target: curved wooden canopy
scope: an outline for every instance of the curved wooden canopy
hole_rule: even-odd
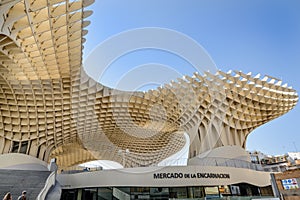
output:
[[[195,73],[193,77],[188,76],[154,90],[143,92],[126,92],[111,89],[96,82],[87,76],[82,67],[82,50],[88,22],[83,20],[93,12],[83,10],[93,1],[33,0],[12,0],[8,1],[0,1],[0,111],[0,153],[16,152],[29,154],[46,161],[55,156],[60,167],[65,168],[94,159],[108,159],[122,163],[122,155],[118,152],[128,150],[125,166],[147,166],[155,164],[180,150],[186,142],[183,133],[188,133],[191,141],[190,157],[218,146],[237,145],[245,148],[245,142],[248,134],[257,127],[288,112],[296,105],[298,98],[296,91],[282,84],[280,80],[267,76],[262,77],[235,71],[226,73],[219,71],[215,74],[205,73],[201,75]]]

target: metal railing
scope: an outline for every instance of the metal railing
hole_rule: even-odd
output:
[[[207,157],[203,158],[198,158],[200,159],[196,161],[192,161],[188,164],[191,165],[210,166],[222,166],[227,167],[244,168],[259,171],[264,171],[263,167],[259,164],[255,164],[247,161],[236,159],[232,159],[217,157]]]
[[[262,165],[249,162],[244,160],[236,159],[231,159],[219,157],[203,157],[205,158],[200,158],[197,160],[190,160],[189,162],[187,158],[174,159],[170,159],[167,161],[162,162],[158,164],[156,163],[152,164],[148,166],[136,166],[138,167],[142,167],[161,166],[186,166],[186,165],[182,163],[188,163],[187,165],[212,166],[222,166],[226,167],[243,168],[259,171],[266,171],[268,170],[264,169]],[[65,174],[71,174],[84,172],[84,168],[81,168],[76,167],[72,168],[69,168],[69,169],[62,172],[60,173]],[[95,165],[95,167],[91,167],[89,171],[95,171],[104,170],[99,166]]]

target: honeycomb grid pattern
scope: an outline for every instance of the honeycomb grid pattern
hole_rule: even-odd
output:
[[[297,104],[298,96],[295,90],[273,77],[248,74],[236,71],[199,74],[195,73],[192,77],[186,76],[156,89],[145,92],[128,92],[111,89],[92,80],[84,71],[82,65],[82,50],[87,32],[84,28],[91,22],[83,20],[93,12],[83,10],[94,1],[34,0],[0,1],[0,116],[0,153],[18,152],[28,154],[46,161],[55,157],[60,168],[66,169],[74,165],[97,159],[113,160],[122,164],[126,155],[125,167],[129,167],[154,165],[180,150],[186,143],[183,133],[188,133],[191,143],[189,151],[190,157],[220,146],[237,145],[245,148],[247,135],[257,127],[288,112]],[[131,153],[123,155],[126,149]]]
[[[263,124],[284,114],[293,108],[298,103],[298,96],[295,90],[282,83],[282,81],[270,76],[265,76],[261,78],[260,74],[254,76],[250,73],[246,74],[236,71],[230,71],[226,73],[219,71],[215,75],[207,73],[202,77],[197,74],[194,75],[210,88],[217,89],[209,91],[212,97],[209,103],[202,100],[200,108],[191,121],[195,124],[200,122],[199,127],[190,149],[190,154],[196,154],[218,147],[228,145],[238,145],[245,148],[247,135],[253,130]],[[199,84],[199,81],[190,79],[192,84]],[[201,97],[206,94],[202,93]],[[195,135],[191,133],[189,135]]]

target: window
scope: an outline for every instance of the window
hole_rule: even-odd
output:
[[[98,200],[101,200],[112,199],[112,189],[110,188],[98,188]]]
[[[151,188],[150,189],[150,199],[156,200],[157,199],[169,199],[169,188],[155,187]]]
[[[208,199],[213,198],[218,198],[220,197],[219,192],[219,188],[217,187],[205,187],[205,192],[206,196]]]
[[[19,146],[19,142],[13,141],[11,151],[13,153],[18,153]]]
[[[97,188],[84,188],[83,191],[82,196],[82,200],[97,200]]]
[[[20,154],[21,153],[26,154],[27,152],[28,145],[28,141],[23,141],[25,142],[21,142]]]
[[[187,198],[187,188],[185,187],[172,187],[171,189],[170,187],[169,198]]]

